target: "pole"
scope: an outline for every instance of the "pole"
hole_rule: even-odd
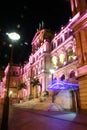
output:
[[[10,79],[10,74],[12,62],[13,54],[13,47],[12,45],[11,52],[10,61],[9,68],[7,76],[6,89],[7,89],[6,94],[4,98],[3,111],[2,116],[1,129],[0,130],[8,130],[8,125],[9,111],[9,93]]]
[[[52,82],[53,80],[53,72],[52,74]]]

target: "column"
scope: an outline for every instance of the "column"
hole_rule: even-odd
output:
[[[81,37],[79,32],[77,32],[75,33],[76,43],[76,51],[78,58],[79,66],[82,66],[83,64],[83,52],[82,54],[83,49],[82,51]]]
[[[84,64],[87,64],[87,41],[86,34],[87,36],[86,32],[87,34],[87,29],[83,30],[81,30],[80,34],[81,32],[81,39],[82,47],[83,59]]]

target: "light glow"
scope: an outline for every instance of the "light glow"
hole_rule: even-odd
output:
[[[59,115],[54,115],[54,117],[58,117],[57,118],[66,120],[73,121],[76,117],[77,114],[75,113],[71,113],[67,114],[63,114]]]
[[[63,65],[65,57],[64,53],[61,53],[59,57],[60,63],[62,63]]]
[[[58,80],[59,79],[54,79],[49,83],[48,88],[50,90],[78,90],[79,88],[79,84],[77,83],[72,83],[64,81]]]
[[[58,60],[57,62],[57,58],[58,57],[54,56],[52,58],[52,62],[54,65],[58,65],[57,64]]]
[[[14,32],[10,33],[6,33],[11,40],[19,40],[20,39],[20,35]]]
[[[53,74],[54,74],[54,69],[50,69],[50,73]]]

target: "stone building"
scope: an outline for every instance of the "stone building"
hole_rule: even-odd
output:
[[[25,83],[27,87],[27,97],[33,97],[34,91],[34,89],[31,84],[31,81],[36,78],[39,79],[40,84],[37,89],[38,96],[40,96],[40,92],[43,92],[48,90],[48,85],[51,80],[56,77],[58,79],[64,74],[67,79],[69,75],[72,70],[75,72],[76,77],[78,77],[79,85],[79,98],[78,100],[80,109],[83,110],[87,110],[87,61],[87,1],[85,0],[70,0],[72,14],[72,18],[69,19],[69,21],[66,26],[62,26],[60,31],[56,33],[54,33],[48,29],[42,28],[36,32],[36,33],[31,43],[32,47],[32,51],[30,56],[29,57],[29,61],[21,67],[19,66],[12,66],[11,71],[12,75],[11,75],[10,83],[11,82],[10,90],[13,86],[16,90],[12,89],[13,93],[18,93],[18,92],[17,88],[19,84],[25,82]]]

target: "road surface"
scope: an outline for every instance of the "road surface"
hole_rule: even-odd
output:
[[[9,128],[7,129],[12,130],[87,130],[87,115],[85,116],[81,115],[83,116],[76,116],[79,114],[73,113],[67,113],[57,112],[43,111],[31,110],[24,108],[10,107],[9,114]],[[0,123],[1,121],[1,113],[2,113],[0,108]]]

